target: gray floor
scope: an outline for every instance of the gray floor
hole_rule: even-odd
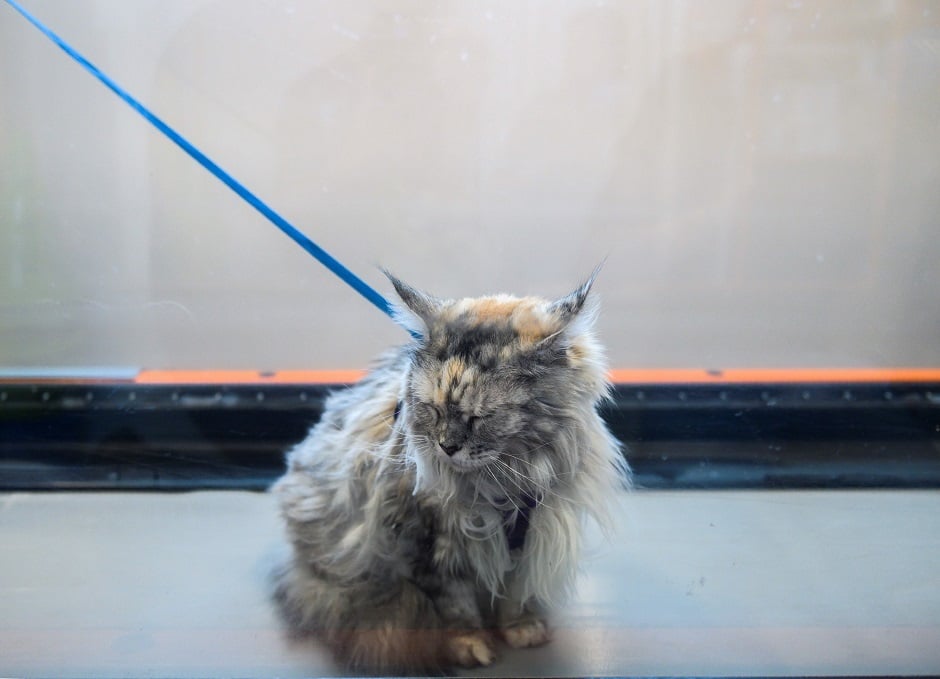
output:
[[[594,539],[576,601],[557,618],[556,641],[541,650],[504,652],[497,664],[476,675],[673,675],[930,673],[940,671],[940,493],[926,492],[639,492],[622,501],[620,533],[611,545]],[[239,492],[184,494],[16,494],[0,496],[0,674],[30,676],[292,676],[335,674],[337,670],[316,646],[287,642],[265,597],[264,572],[282,546],[274,507],[269,496]]]

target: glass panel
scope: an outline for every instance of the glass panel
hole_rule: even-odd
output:
[[[940,396],[940,6],[929,1],[525,0],[514,2],[339,0],[23,0],[29,9],[235,177],[373,286],[392,296],[380,266],[437,295],[566,294],[602,261],[600,331],[618,383],[602,414],[628,451],[638,489],[612,498],[613,540],[588,531],[590,554],[575,599],[551,620],[556,638],[546,650],[499,648],[500,660],[477,675],[808,675],[928,673],[940,666]],[[283,522],[266,488],[284,471],[283,455],[319,417],[331,382],[353,382],[373,356],[408,337],[143,120],[0,1],[0,545],[0,669],[25,676],[334,675],[343,671],[320,643],[294,643],[280,623],[264,583],[282,543]],[[536,534],[545,546],[544,498],[516,483],[481,501],[465,528],[520,498],[527,509],[497,517],[485,539],[511,578],[553,551],[508,552]],[[428,585],[421,597],[440,605],[434,560],[400,569]],[[353,523],[329,536],[353,554],[365,529]],[[415,551],[430,552],[436,536],[406,529]],[[412,460],[387,497],[408,497]],[[512,595],[509,586],[476,593],[492,602]],[[379,428],[404,412],[391,396]],[[319,516],[320,500],[307,495],[299,512]],[[330,496],[375,499],[375,488]],[[572,518],[553,537],[570,546]],[[573,478],[586,468],[581,459],[559,472]],[[33,491],[121,489],[122,493]],[[209,489],[214,493],[133,492]]]
[[[383,292],[390,292],[377,264],[439,295],[460,296],[494,291],[561,295],[606,257],[598,288],[604,304],[600,330],[616,367],[857,366],[940,365],[940,239],[936,238],[940,160],[940,14],[931,2],[565,2],[513,3],[251,2],[33,1],[28,8],[277,210]],[[0,26],[0,366],[11,368],[113,367],[186,368],[357,368],[404,335],[4,6]]]

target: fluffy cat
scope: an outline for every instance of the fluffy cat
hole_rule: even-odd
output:
[[[550,640],[545,615],[571,593],[577,569],[584,518],[589,515],[603,523],[611,496],[629,484],[629,470],[618,445],[595,410],[609,390],[602,352],[591,331],[595,308],[588,299],[593,277],[568,296],[556,301],[503,295],[446,301],[425,294],[388,275],[402,302],[398,319],[416,335],[413,342],[385,356],[359,384],[330,396],[320,421],[288,455],[288,472],[273,486],[293,548],[293,558],[276,573],[276,598],[287,621],[298,631],[315,633],[352,669],[387,673],[444,671],[455,666],[487,665],[494,661],[497,637],[514,647],[538,646]]]

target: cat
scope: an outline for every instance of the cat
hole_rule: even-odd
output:
[[[413,342],[384,356],[358,384],[329,396],[322,416],[307,438],[288,453],[288,471],[272,486],[292,544],[292,558],[275,573],[275,598],[286,621],[296,632],[317,634],[348,669],[384,673],[438,672],[493,663],[499,638],[512,647],[540,646],[551,639],[546,615],[570,595],[577,572],[584,520],[588,515],[605,524],[613,495],[630,485],[630,471],[620,447],[596,411],[609,391],[605,362],[592,328],[597,306],[589,295],[596,273],[571,294],[556,301],[504,295],[454,300],[440,299],[417,290],[386,272],[400,299],[396,319],[412,332]]]

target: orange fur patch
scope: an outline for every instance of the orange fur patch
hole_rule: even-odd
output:
[[[537,302],[531,301],[526,305],[520,305],[512,315],[512,325],[518,335],[523,346],[532,345],[546,338],[558,329],[556,319],[545,313]]]
[[[494,296],[485,298],[460,300],[452,309],[455,316],[465,314],[471,317],[474,322],[482,324],[504,324],[509,326],[518,336],[523,346],[529,346],[545,338],[557,330],[557,320],[544,311],[545,301],[537,298],[518,298],[507,296]]]
[[[481,323],[492,322],[506,322],[517,309],[523,301],[514,298],[502,297],[491,297],[478,300],[471,308],[476,321]]]

